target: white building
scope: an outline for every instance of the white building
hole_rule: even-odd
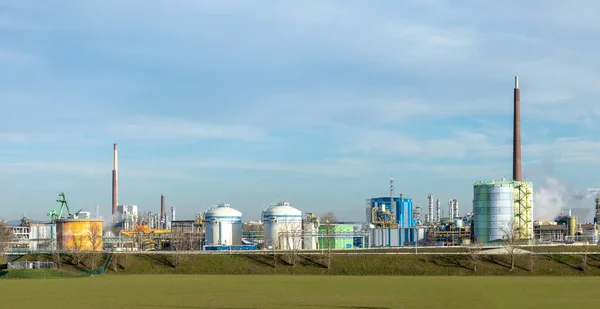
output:
[[[137,205],[133,205],[129,204],[130,205],[121,205],[117,206],[117,222],[122,223],[125,230],[130,230],[134,229],[139,219],[138,214],[138,209]]]
[[[281,249],[286,250],[302,248],[302,211],[290,206],[289,202],[279,202],[275,205],[270,207],[263,211],[262,216],[262,220],[264,223],[264,233],[267,248]]]
[[[206,231],[206,245],[231,245],[236,246],[242,244],[242,213],[239,211],[233,208],[228,204],[223,203],[216,207],[211,208],[205,212],[204,216]]]

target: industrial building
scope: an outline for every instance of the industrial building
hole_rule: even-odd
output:
[[[116,215],[115,213],[116,219],[116,223],[115,225],[120,227],[126,230],[133,230],[139,221],[138,206],[129,204],[127,205],[121,205],[117,206]]]
[[[364,224],[355,222],[335,222],[337,223],[320,225],[318,229],[319,232],[318,249],[346,249],[365,248],[368,243],[368,234],[364,229]]]
[[[301,249],[303,240],[302,229],[302,212],[296,208],[292,207],[289,203],[284,201],[271,206],[264,210],[261,216],[264,226],[265,245],[267,248],[271,248],[287,250],[292,249]]]
[[[23,217],[19,226],[9,226],[9,231],[13,236],[11,244],[9,246],[10,251],[15,252],[48,252],[54,250],[56,247],[56,224],[40,223],[36,223],[30,222],[27,218]]]
[[[369,236],[368,243],[368,247],[399,247],[422,241],[425,234],[424,229],[417,227],[417,221],[413,216],[413,204],[412,199],[404,198],[402,194],[398,197],[394,197],[394,183],[393,178],[390,181],[390,195],[386,197],[381,197],[371,198],[366,200],[366,220],[368,227]]]
[[[242,213],[239,211],[233,208],[228,204],[223,203],[215,207],[213,207],[206,211],[204,215],[204,221],[206,228],[206,234],[205,245],[214,245],[237,246],[242,245]]]
[[[465,245],[471,243],[472,233],[471,228],[472,214],[468,214],[462,218],[456,218],[453,220],[445,220],[428,228],[426,240],[428,245],[437,246],[452,246]]]
[[[595,212],[594,223],[596,224],[600,224],[600,196],[597,196],[595,200]]]
[[[536,221],[534,224],[534,237],[538,243],[548,243],[563,242],[566,240],[567,232],[567,228],[566,224],[559,224],[556,222],[551,222]]]
[[[59,250],[84,251],[102,251],[103,246],[102,243],[103,239],[102,234],[103,223],[101,219],[96,219],[90,218],[89,212],[81,211],[68,218],[56,220],[57,246]]]
[[[204,226],[205,226],[203,222],[198,219],[202,218],[200,217],[195,220],[179,220],[171,221],[171,227],[170,231],[173,233],[205,233]]]
[[[399,197],[380,197],[376,198],[371,198],[366,200],[366,222],[375,227],[381,227],[392,226],[402,228],[416,226],[416,221],[413,217],[413,203],[411,199]]]
[[[578,219],[582,213],[585,218],[585,214],[589,213],[589,209],[578,209],[580,215],[575,214],[572,209],[568,209],[565,213],[561,212],[555,219],[555,221],[548,222],[544,221],[534,221],[534,237],[538,243],[567,243],[584,242],[597,244],[599,238],[597,223],[577,223],[581,220]]]
[[[506,235],[514,230],[515,236],[521,239],[533,239],[533,189],[532,182],[507,180],[503,179],[499,181],[481,182],[474,183],[474,238],[479,241],[486,243],[502,240]]]

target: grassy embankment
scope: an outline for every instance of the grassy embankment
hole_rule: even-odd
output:
[[[589,254],[587,258],[587,268],[584,272],[583,255],[550,254],[533,256],[527,255],[517,255],[515,270],[510,271],[509,255],[482,255],[477,265],[477,271],[473,271],[473,261],[469,255],[437,255],[433,254],[403,255],[331,255],[330,268],[326,267],[328,263],[328,254],[304,255],[300,253],[296,256],[283,253],[275,258],[271,255],[229,255],[195,254],[191,255],[181,254],[172,255],[158,254],[114,254],[106,275],[160,274],[182,274],[227,275],[247,274],[258,275],[275,274],[284,275],[288,274],[299,275],[356,275],[360,276],[371,275],[480,275],[565,276],[600,275],[600,254]],[[68,256],[64,254],[60,270],[61,276],[79,276],[91,263],[91,256],[86,257],[79,267],[75,267]],[[19,260],[52,260],[50,255],[26,255]],[[0,277],[18,277],[22,274],[28,274],[37,270],[15,272],[11,271],[0,273]],[[102,265],[106,255],[96,258],[96,265]]]

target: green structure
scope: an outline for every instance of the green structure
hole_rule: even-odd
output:
[[[354,232],[354,225],[339,225],[320,225],[318,229],[320,236],[318,241],[320,249],[348,249],[353,248],[354,244],[354,237],[351,236]]]
[[[533,183],[525,181],[516,181],[503,179],[499,181],[478,182],[474,184],[474,227],[473,232],[475,239],[487,243],[496,241],[500,241],[508,235],[508,233],[513,233],[516,238],[525,240],[533,238]]]

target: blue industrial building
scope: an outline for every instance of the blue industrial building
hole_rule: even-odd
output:
[[[413,204],[412,199],[393,197],[394,205],[394,209],[390,209],[391,201],[392,201],[391,197],[379,197],[377,198],[372,198],[367,200],[366,214],[367,224],[372,224],[372,209],[375,207],[389,211],[391,210],[392,214],[394,218],[393,222],[397,224],[399,228],[413,227],[417,225],[417,221],[413,219]]]
[[[422,227],[411,227],[409,228],[377,228],[369,230],[369,238],[368,240],[370,248],[385,247],[394,247],[411,246],[417,243],[424,243],[426,229]]]
[[[424,236],[424,232],[416,228],[417,220],[413,219],[413,204],[411,199],[396,197],[379,197],[366,200],[366,220],[369,227],[369,247],[395,247],[404,246],[410,243],[420,242]]]

